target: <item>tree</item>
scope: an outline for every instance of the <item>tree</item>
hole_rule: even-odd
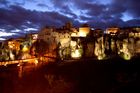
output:
[[[38,57],[39,56],[43,56],[47,53],[49,52],[49,44],[43,40],[38,40],[32,45],[35,47],[35,51]]]

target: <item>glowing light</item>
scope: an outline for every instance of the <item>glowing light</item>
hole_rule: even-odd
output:
[[[88,27],[83,27],[79,28],[79,30],[78,35],[82,37],[86,37],[89,32],[90,32],[90,28]]]
[[[79,32],[74,32],[70,35],[73,37],[86,37],[89,32],[90,32],[90,28],[88,27],[81,27],[80,29],[79,27]]]
[[[20,58],[23,59],[27,59],[29,60],[22,60],[25,62],[30,60],[28,59],[31,58],[31,55],[27,53],[23,53],[22,57]]]
[[[15,55],[11,52],[13,51],[10,51],[10,55],[9,55],[11,60],[15,60]]]
[[[14,47],[14,45],[12,41],[9,41],[8,44],[9,48],[13,49]]]
[[[104,58],[101,56],[96,57],[99,59],[97,60],[102,60]]]
[[[105,48],[104,50],[103,42],[102,44],[98,43],[95,44],[96,48],[95,46],[95,53],[94,51],[95,57],[96,55],[98,60],[103,60],[106,56],[104,52]],[[100,38],[97,40],[102,42],[102,38]]]
[[[23,52],[27,52],[29,50],[27,46],[24,46],[22,50]]]
[[[99,49],[98,45],[96,48],[95,46],[95,53],[94,51],[95,55],[96,56],[97,56],[101,53],[98,52],[101,52]]]
[[[20,62],[17,66],[19,67],[20,66]]]
[[[76,41],[71,41],[71,46],[73,46],[73,47],[77,45]]]
[[[107,28],[106,31],[107,34],[115,35],[119,30],[119,28]]]
[[[130,34],[129,32],[129,37],[135,36],[134,35],[134,33],[132,31]]]
[[[79,49],[77,49],[71,53],[72,58],[79,58],[83,55],[81,54]]]
[[[99,60],[103,60],[105,58],[105,54],[104,53],[102,54],[97,56],[98,61]]]
[[[72,33],[71,35],[72,37],[76,37],[79,36],[75,33]]]
[[[118,54],[125,60],[130,60],[132,58],[132,54],[130,52],[128,48],[128,44],[127,40],[124,40],[123,46],[122,49],[121,48],[119,52],[118,50]],[[122,55],[121,56],[121,54],[122,54]]]
[[[3,65],[6,66],[7,66],[7,62]]]
[[[33,34],[32,36],[35,41],[38,37],[38,34]]]
[[[78,35],[82,37],[86,37],[87,34],[83,32],[79,32]]]
[[[38,63],[38,60],[36,58],[34,62],[37,66]]]
[[[129,53],[127,53],[123,55],[123,58],[126,60],[130,60],[131,58],[131,54]]]
[[[60,39],[61,46],[64,47],[68,47],[69,45],[70,39],[68,38],[62,38],[64,39]]]

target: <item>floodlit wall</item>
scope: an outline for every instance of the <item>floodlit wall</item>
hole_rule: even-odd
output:
[[[107,34],[112,34],[110,33],[114,34],[118,32],[119,30],[119,28],[107,28],[106,31]]]
[[[85,37],[89,34],[90,30],[90,28],[88,27],[80,27],[79,29],[78,36]]]

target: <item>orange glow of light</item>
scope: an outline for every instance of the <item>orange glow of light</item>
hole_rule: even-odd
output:
[[[17,66],[19,67],[20,66],[20,62]]]
[[[7,62],[3,65],[6,66],[7,66]]]
[[[37,66],[38,63],[38,60],[36,58],[34,62]]]
[[[72,33],[71,36],[73,37],[77,37],[78,36],[77,33]]]
[[[86,37],[87,35],[88,33],[89,35],[90,29],[89,27],[80,27],[79,30],[78,35],[81,37]]]
[[[8,44],[9,48],[13,49],[15,46],[12,41],[9,41]]]
[[[87,35],[88,33],[89,35],[90,29],[89,27],[80,27],[79,30],[79,32],[74,32],[70,35],[73,37],[86,37]]]
[[[22,61],[29,61],[29,60],[31,57],[31,55],[27,53],[23,53],[22,57],[20,58],[25,60]]]
[[[109,27],[106,31],[107,34],[116,35],[114,34],[117,33],[119,30],[119,28],[114,28],[116,27],[112,28],[114,27],[110,28]],[[113,34],[111,34],[111,33],[112,33]]]
[[[27,46],[24,46],[22,50],[23,52],[27,52],[29,50]]]
[[[83,32],[79,32],[78,35],[82,37],[86,37],[87,35],[87,34]]]

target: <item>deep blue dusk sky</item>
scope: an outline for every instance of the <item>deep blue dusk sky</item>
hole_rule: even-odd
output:
[[[91,27],[100,28],[105,28],[111,26],[140,26],[140,0],[0,0],[0,40],[2,40],[6,38],[7,37],[19,36],[29,32],[39,31],[40,28],[46,25],[51,26],[61,26],[65,24],[66,22],[71,21],[76,26],[80,26],[80,24],[84,23],[88,23]]]

